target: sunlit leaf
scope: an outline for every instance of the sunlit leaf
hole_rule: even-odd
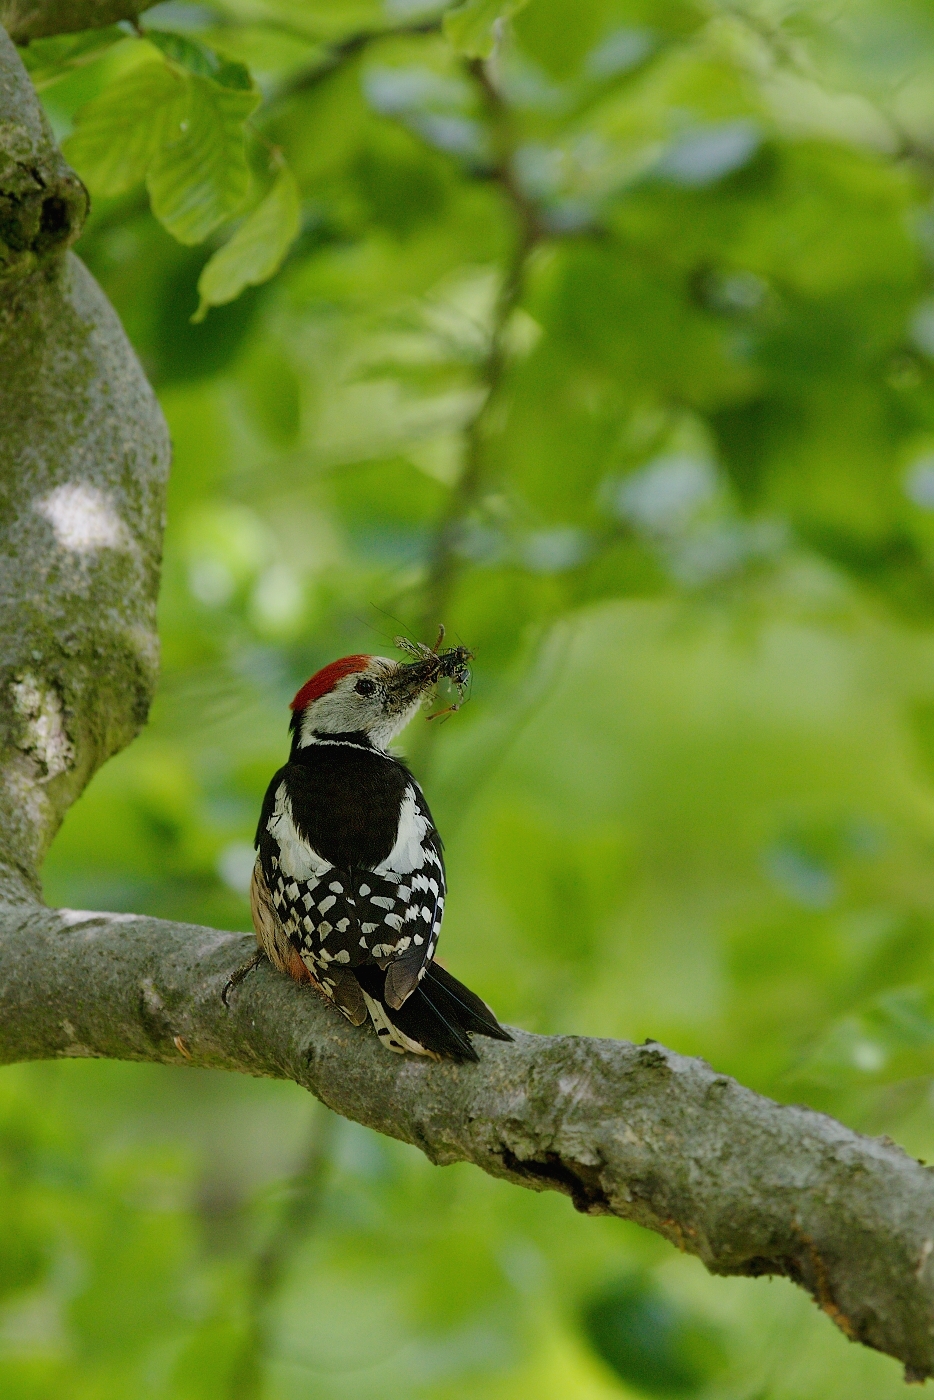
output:
[[[298,189],[290,171],[284,167],[279,173],[269,193],[238,229],[230,241],[214,254],[201,273],[198,285],[200,304],[193,320],[198,323],[203,320],[209,308],[232,301],[249,285],[257,285],[269,279],[279,267],[300,229],[300,202]]]
[[[185,99],[186,79],[178,75],[163,61],[155,59],[132,69],[79,111],[75,131],[62,146],[66,155],[93,194],[111,196],[123,193],[143,179],[157,150],[172,109]]]
[[[239,210],[248,194],[250,177],[246,158],[243,123],[259,102],[259,93],[225,89],[209,78],[191,75],[169,111],[162,133],[162,137],[146,176],[154,213],[174,237],[184,243],[200,243],[219,224]]]

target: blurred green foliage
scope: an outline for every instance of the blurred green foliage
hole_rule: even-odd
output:
[[[646,1278],[634,1274],[616,1282],[589,1301],[583,1313],[587,1333],[597,1351],[617,1374],[648,1395],[676,1396],[697,1394],[724,1366],[725,1361],[717,1332],[677,1306]]]
[[[143,38],[121,28],[32,44],[24,53],[56,130],[96,198],[80,250],[112,299],[163,402],[175,443],[161,612],[163,680],[150,727],[100,774],[66,821],[44,872],[51,903],[142,911],[246,930],[251,841],[263,789],[286,749],[287,701],[311,670],[350,650],[387,651],[404,626],[430,641],[438,621],[478,651],[471,702],[441,728],[419,722],[405,738],[448,844],[451,894],[442,955],[510,1021],[533,1029],[663,1040],[778,1098],[805,1101],[934,1158],[934,98],[934,24],[922,0],[696,3],[685,0],[468,0],[445,15],[412,0],[215,0],[148,11]],[[879,1400],[902,1393],[896,1364],[848,1344],[790,1283],[718,1279],[633,1226],[574,1217],[567,1200],[521,1192],[466,1168],[434,1169],[415,1152],[318,1115],[296,1087],[151,1066],[66,1063],[6,1069],[0,1081],[0,1390],[17,1400],[421,1397],[425,1400],[609,1400],[616,1395],[695,1395],[714,1400]]]

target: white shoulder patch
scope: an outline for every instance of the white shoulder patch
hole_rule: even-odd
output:
[[[392,873],[405,874],[421,869],[429,857],[423,842],[429,827],[428,819],[418,810],[413,789],[410,785],[406,790],[401,806],[396,838],[393,848],[384,861],[375,867],[374,874],[383,875]]]
[[[294,879],[303,881],[316,880],[332,868],[331,864],[318,855],[299,834],[295,825],[284,781],[276,791],[274,810],[267,823],[267,829],[279,845],[279,862],[282,873]]]

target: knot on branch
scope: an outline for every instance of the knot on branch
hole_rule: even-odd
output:
[[[613,1213],[612,1203],[602,1184],[600,1167],[576,1160],[566,1160],[558,1153],[551,1151],[545,1152],[540,1159],[521,1159],[507,1147],[503,1146],[500,1153],[503,1164],[511,1174],[535,1189],[555,1189],[571,1197],[575,1209],[582,1213],[593,1215]]]
[[[81,232],[89,207],[88,192],[56,148],[53,135],[30,82],[6,33],[0,28],[0,281],[27,273],[39,262],[51,256],[62,256]]]
[[[44,257],[64,252],[80,235],[89,209],[89,197],[83,184],[60,157],[43,161],[11,159],[3,149],[5,132],[0,126],[0,276],[22,271]]]

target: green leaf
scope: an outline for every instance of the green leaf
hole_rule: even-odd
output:
[[[116,24],[101,29],[34,40],[20,50],[20,56],[37,90],[42,90],[77,68],[93,61],[113,45],[127,39],[127,33]]]
[[[261,99],[256,89],[226,86],[211,76],[191,71],[192,66],[214,67],[218,75],[243,65],[221,65],[207,50],[171,34],[164,37],[172,60],[155,59],[132,69],[79,112],[75,132],[64,145],[69,158],[95,195],[118,195],[146,177],[154,213],[180,243],[198,243],[242,206],[249,189],[249,173],[245,152],[243,123]],[[180,69],[182,57],[191,61]]]
[[[213,79],[225,87],[242,91],[252,91],[252,83],[248,69],[243,63],[220,58],[213,50],[202,44],[179,34],[157,30],[147,30],[145,37],[168,58],[194,75]]]
[[[269,279],[276,272],[299,231],[300,223],[299,193],[293,175],[284,167],[279,173],[269,193],[244,222],[227,244],[217,251],[203,269],[198,284],[200,304],[192,321],[199,322],[204,319],[210,306],[222,305],[235,299],[249,285],[257,285]]]
[[[250,176],[246,158],[243,123],[261,99],[257,91],[242,92],[222,87],[212,80],[191,74],[181,95],[173,104],[146,177],[154,213],[177,240],[188,245],[200,242],[242,206],[249,189]]]
[[[169,112],[185,95],[185,80],[160,59],[137,66],[116,81],[78,112],[75,131],[63,144],[64,153],[93,194],[103,196],[122,194],[143,179],[158,148]]]
[[[467,0],[444,15],[443,28],[445,36],[455,49],[468,57],[488,58],[495,47],[497,21],[509,19],[523,7],[529,0]]]

